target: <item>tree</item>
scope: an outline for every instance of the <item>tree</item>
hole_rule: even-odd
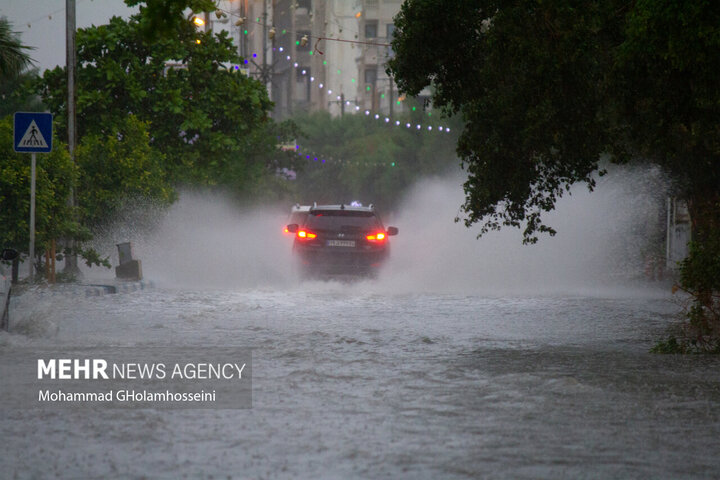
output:
[[[715,2],[697,2],[665,0],[659,2],[638,1],[629,15],[624,41],[618,49],[611,79],[618,106],[618,117],[614,132],[619,140],[616,144],[617,150],[624,155],[647,158],[664,167],[675,181],[678,193],[688,200],[696,238],[705,239],[720,234],[720,87],[717,80],[717,72],[720,66],[720,6]]]
[[[55,137],[53,150],[49,153],[38,155],[36,175],[36,252],[41,252],[49,246],[49,242],[65,235],[82,233],[80,226],[72,220],[72,212],[66,201],[73,178],[77,173],[66,151]],[[27,253],[29,244],[30,176],[30,155],[13,152],[13,119],[11,115],[0,120],[0,223],[3,227],[0,231],[0,245]]]
[[[215,10],[216,5],[214,0],[124,0],[129,7],[139,6],[141,23],[141,31],[146,41],[150,43],[164,37],[171,37],[181,28],[185,21],[184,12],[189,9],[193,12],[205,12]]]
[[[11,25],[6,18],[2,17],[0,20],[0,80],[16,77],[31,65],[32,61],[26,51],[33,48],[22,44],[15,33],[11,29]]]
[[[432,104],[453,113],[461,112],[466,123],[456,148],[468,173],[465,191],[466,226],[484,220],[482,232],[506,225],[524,228],[526,242],[537,242],[537,231],[554,234],[554,230],[541,222],[541,213],[552,209],[557,198],[563,195],[572,183],[584,180],[592,189],[600,155],[607,145],[606,125],[601,111],[604,101],[602,77],[607,66],[604,53],[614,37],[614,28],[609,28],[607,19],[612,13],[612,3],[578,0],[542,2],[530,1],[503,2],[468,0],[455,1],[409,0],[404,3],[395,21],[394,58],[389,63],[389,70],[402,91],[415,95],[428,85],[433,85]]]
[[[720,6],[715,2],[699,2],[664,0],[659,2],[637,1],[629,13],[624,41],[618,50],[611,80],[618,99],[618,119],[615,131],[618,140],[616,150],[628,156],[645,157],[664,167],[673,178],[678,195],[687,200],[693,228],[688,257],[680,265],[680,288],[691,294],[694,301],[688,310],[688,322],[684,325],[685,339],[679,346],[680,351],[713,351],[720,354],[720,87],[717,81],[717,72],[720,67]]]
[[[465,187],[466,225],[483,221],[483,232],[505,225],[525,226],[525,241],[535,242],[539,231],[555,232],[541,222],[540,214],[553,208],[556,200],[575,182],[587,182],[591,189],[601,155],[617,162],[641,160],[659,164],[671,174],[679,194],[688,200],[693,220],[695,244],[682,268],[681,285],[696,295],[701,321],[713,323],[713,333],[720,346],[720,314],[719,277],[720,268],[702,268],[698,265],[720,265],[720,246],[712,240],[720,237],[720,91],[716,77],[720,61],[720,4],[714,1],[650,0],[596,2],[583,0],[520,0],[501,2],[490,0],[407,0],[395,20],[394,58],[388,67],[402,90],[414,95],[427,85],[434,85],[433,103],[450,111],[461,112],[466,124],[457,147],[469,175]]]
[[[407,121],[415,125],[422,122],[423,113],[419,111],[401,119],[402,128],[361,115],[348,115],[335,119],[325,112],[320,112],[295,118],[296,123],[302,126],[297,182],[297,201],[304,203],[333,203],[356,200],[391,208],[395,206],[402,195],[415,180],[423,176],[443,173],[456,164],[456,157],[452,152],[457,136],[437,131],[430,132],[404,128]]]
[[[167,180],[167,175],[162,166],[164,158],[162,154],[150,147],[147,125],[132,115],[123,118],[119,129],[106,135],[90,134],[84,137],[77,150],[76,161],[79,168],[78,192],[82,223],[94,230],[112,220],[118,208],[126,198],[138,198],[147,199],[161,205],[169,205],[176,195]]]
[[[43,111],[44,107],[39,98],[32,90],[31,85],[36,82],[38,75],[37,70],[31,70],[19,74],[13,77],[0,78],[0,118],[5,116],[14,114],[14,112],[23,111],[33,112],[34,111]]]
[[[216,34],[198,32],[188,20],[178,26],[177,36],[146,43],[142,29],[145,21],[141,15],[128,21],[115,17],[108,24],[79,30],[77,35],[78,53],[78,134],[81,139],[87,135],[108,135],[117,130],[117,124],[130,114],[149,125],[150,145],[165,155],[165,168],[172,183],[223,184],[238,190],[249,187],[256,177],[265,173],[264,157],[268,152],[268,136],[272,130],[268,114],[271,104],[264,86],[229,66],[241,62],[227,33]],[[60,67],[45,73],[40,88],[42,97],[61,121],[60,130],[64,121],[66,74]]]
[[[36,96],[25,86],[37,77],[37,70],[27,71],[32,62],[27,52],[33,48],[24,46],[16,34],[12,32],[10,23],[4,17],[0,19],[0,118],[18,111],[37,111],[42,108]]]

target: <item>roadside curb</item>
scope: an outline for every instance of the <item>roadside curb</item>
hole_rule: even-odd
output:
[[[150,281],[141,281],[137,282],[120,282],[112,284],[95,284],[83,285],[85,297],[100,296],[108,294],[129,293],[149,289],[155,287],[154,282]]]
[[[35,295],[46,296],[44,295],[54,296],[58,295],[69,296],[76,296],[95,297],[113,294],[130,293],[155,288],[154,281],[144,280],[142,281],[133,282],[117,281],[118,282],[108,281],[105,283],[93,283],[57,284],[49,286],[39,287],[13,289],[14,295],[21,295],[27,292],[31,292]]]

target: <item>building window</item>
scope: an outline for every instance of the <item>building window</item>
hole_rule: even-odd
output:
[[[376,38],[377,36],[378,30],[378,26],[377,21],[368,21],[365,25],[365,38]]]
[[[296,75],[295,100],[301,102],[306,102],[310,101],[310,87],[311,85],[309,80],[311,76],[311,71],[309,67],[301,67],[296,68]]]
[[[307,9],[308,12],[311,11],[312,5],[312,0],[296,0],[296,4],[297,8],[302,8]]]
[[[392,23],[390,23],[386,25],[386,37],[388,40],[392,40],[395,29],[395,25]]]
[[[373,68],[366,68],[364,74],[366,89],[367,91],[367,86],[371,86],[371,90],[374,90],[376,84],[377,78],[377,69]]]

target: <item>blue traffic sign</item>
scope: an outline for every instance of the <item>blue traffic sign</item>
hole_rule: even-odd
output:
[[[52,114],[48,113],[32,112],[16,112],[14,116],[14,149],[16,152],[33,153],[49,153],[52,149]]]

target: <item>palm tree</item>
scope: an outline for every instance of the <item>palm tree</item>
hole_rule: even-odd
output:
[[[11,30],[11,25],[5,17],[0,18],[0,79],[6,79],[13,78],[22,73],[25,68],[31,65],[33,61],[25,51],[34,48],[22,45],[16,33]]]

